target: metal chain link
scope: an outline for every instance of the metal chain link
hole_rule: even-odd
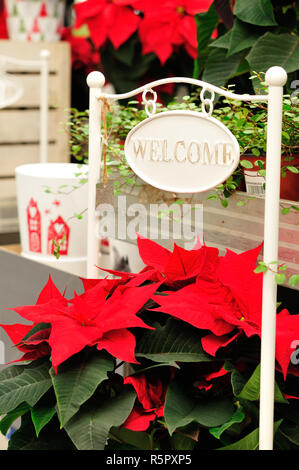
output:
[[[148,117],[150,117],[155,114],[156,110],[157,93],[151,89],[145,89],[142,95],[142,100],[144,104],[145,102],[145,111]],[[147,97],[147,93],[149,93],[151,94],[153,98],[152,99],[148,99]]]
[[[215,93],[214,91],[207,88],[202,88],[200,95],[201,102],[202,108],[202,113],[208,117],[212,115],[213,111],[213,102],[215,97]],[[204,96],[206,92],[209,92],[211,96],[208,98]],[[207,108],[208,106],[208,110]]]

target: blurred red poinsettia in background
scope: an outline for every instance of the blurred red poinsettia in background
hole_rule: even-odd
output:
[[[197,27],[194,16],[208,11],[214,0],[169,0],[162,2],[155,0],[85,0],[68,4],[68,23],[62,30],[61,40],[70,42],[72,57],[72,69],[75,76],[83,71],[86,76],[91,70],[101,70],[106,77],[107,83],[111,83],[118,93],[124,92],[157,78],[176,76],[193,76],[194,60],[197,56]],[[5,11],[4,6],[0,12],[0,38],[7,38]],[[174,86],[165,86],[159,95],[159,101],[164,102],[174,93]],[[214,39],[217,34],[215,29],[210,31],[210,37]]]
[[[141,20],[131,7],[133,1],[119,0],[115,0],[112,2],[109,0],[87,0],[87,1],[74,4],[74,7],[76,15],[75,28],[79,28],[84,24],[88,25],[91,37],[95,47],[100,48],[108,38],[111,42],[116,49],[125,42],[137,29]]]
[[[170,56],[176,47],[184,47],[188,54],[194,59],[197,57],[197,30],[194,15],[208,10],[213,0],[170,0],[163,2],[156,0],[149,2],[144,2],[143,8],[144,12],[144,18],[139,27],[139,32],[143,54],[147,54],[154,51],[163,65]]]
[[[8,39],[8,33],[6,19],[6,13],[3,0],[0,0],[0,39]]]
[[[73,50],[74,63],[86,64],[89,60],[91,65],[103,71],[109,82],[113,84],[118,92],[128,91],[130,87],[139,86],[152,79],[177,75],[192,76],[193,62],[197,55],[197,26],[195,20],[195,15],[207,12],[213,0],[169,0],[165,2],[138,0],[86,0],[73,5],[75,20],[71,28],[76,35],[76,39],[69,37]],[[173,87],[169,87],[160,91],[164,94],[159,100],[163,102],[168,94],[173,95]],[[78,38],[80,31],[84,31],[81,44]],[[97,65],[94,60],[96,50],[99,54]],[[217,35],[216,29],[211,34],[212,39]]]

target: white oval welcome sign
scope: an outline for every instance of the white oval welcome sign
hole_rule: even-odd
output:
[[[212,117],[207,116],[201,113],[190,111],[168,111],[159,113],[143,121],[130,131],[126,139],[124,150],[127,161],[134,172],[147,183],[162,190],[183,193],[190,193],[206,191],[222,183],[231,175],[238,165],[240,154],[238,142],[231,132],[219,121]]]

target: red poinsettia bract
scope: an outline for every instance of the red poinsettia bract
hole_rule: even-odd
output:
[[[50,355],[50,348],[48,344],[49,328],[36,333],[31,336],[28,339],[24,340],[25,337],[33,327],[33,325],[16,324],[10,325],[1,325],[1,326],[7,334],[11,340],[18,350],[24,353],[20,358],[11,362],[27,361],[31,361],[36,360],[41,357],[46,355]]]
[[[155,420],[158,417],[162,417],[164,413],[164,405],[167,388],[167,386],[157,374],[149,378],[144,374],[140,374],[135,376],[131,376],[124,379],[124,384],[131,384],[135,389],[139,403],[135,405],[133,409],[123,425],[123,427],[133,431],[143,431],[147,430],[151,422]]]
[[[163,65],[173,52],[176,46],[183,46],[192,58],[196,58],[197,54],[197,30],[194,15],[208,10],[213,0],[169,0],[162,2],[158,0],[152,0],[149,2],[143,1],[144,18],[141,23],[139,29],[140,38],[143,50],[143,54],[147,54],[153,51],[159,58]]]
[[[140,22],[140,18],[131,7],[132,1],[120,0],[86,0],[83,2],[75,3],[74,7],[76,15],[76,20],[75,27],[78,28],[84,24],[87,24],[90,32],[91,38],[96,48],[102,46],[109,38],[115,49],[119,48],[137,29]]]
[[[50,348],[48,342],[50,330],[47,328],[37,332],[26,339],[25,338],[32,329],[38,323],[34,323],[30,325],[20,324],[12,324],[14,325],[4,324],[0,325],[2,327],[18,350],[24,353],[22,357],[13,362],[32,360],[35,360],[42,356],[50,354]],[[36,302],[36,306],[42,305],[50,301],[56,301],[66,303],[66,301],[52,281],[50,276],[47,283],[40,293]]]
[[[20,307],[13,309],[27,320],[37,323],[43,322],[52,324],[48,341],[51,351],[52,364],[56,373],[60,364],[87,346],[95,346],[100,350],[104,349],[116,358],[129,362],[137,362],[134,355],[136,341],[134,335],[127,329],[135,327],[150,328],[136,314],[151,297],[156,289],[156,285],[151,284],[143,287],[130,287],[119,285],[107,299],[107,284],[104,279],[103,286],[100,282],[86,291],[80,296],[75,294],[73,299],[68,301],[58,292],[50,277],[48,282],[40,296],[40,301],[36,305]],[[49,299],[48,291],[54,293]]]
[[[163,312],[193,325],[193,326],[209,332],[202,339],[202,345],[204,350],[211,355],[215,356],[219,348],[227,346],[244,333],[248,337],[255,335],[261,336],[262,306],[262,291],[263,275],[254,272],[258,256],[261,250],[261,245],[256,248],[237,254],[228,250],[224,256],[212,263],[208,256],[208,265],[203,264],[196,277],[196,281],[167,295],[154,295],[153,299],[160,306],[152,310]],[[299,316],[291,315],[286,309],[277,315],[276,352],[277,361],[285,378],[290,364],[291,351],[291,344],[299,330]],[[196,273],[196,266],[193,266],[193,272]]]
[[[218,249],[197,243],[192,250],[187,250],[175,244],[172,252],[152,241],[138,235],[137,242],[140,256],[146,267],[144,271],[148,270],[152,270],[158,279],[163,279],[166,285],[194,278],[204,272],[205,277],[209,276],[210,270],[214,271],[215,266],[218,262]]]
[[[223,363],[218,364],[217,362],[212,364],[208,363],[198,364],[203,370],[200,375],[200,379],[196,383],[197,389],[207,391],[213,388],[220,389],[227,384],[226,383],[230,381],[230,373],[225,368]],[[205,368],[207,369],[205,372]]]

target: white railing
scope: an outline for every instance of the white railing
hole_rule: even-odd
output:
[[[267,164],[265,200],[264,233],[264,261],[267,265],[278,259],[279,208],[282,118],[282,106],[283,88],[287,79],[287,74],[283,68],[274,65],[267,72],[265,78],[268,89],[268,94],[262,95],[236,94],[199,80],[183,77],[176,77],[154,81],[127,93],[119,94],[106,94],[102,92],[105,82],[105,76],[99,72],[91,72],[86,79],[90,90],[89,129],[89,170],[88,225],[87,278],[94,278],[98,276],[98,270],[96,266],[98,254],[98,240],[96,232],[96,217],[95,213],[96,197],[96,188],[100,175],[102,138],[100,134],[103,99],[110,99],[119,100],[129,98],[140,93],[153,92],[152,88],[169,83],[182,83],[194,85],[202,88],[201,98],[203,106],[212,100],[204,99],[205,92],[210,92],[212,96],[216,93],[234,100],[249,101],[262,101],[268,103],[267,140],[267,148],[266,152]],[[276,309],[277,287],[275,280],[275,270],[268,270],[264,273],[263,286],[261,352],[260,401],[259,444],[259,450],[273,450],[274,400],[275,364]],[[147,115],[152,115],[153,108]],[[213,110],[210,106],[209,116]]]

